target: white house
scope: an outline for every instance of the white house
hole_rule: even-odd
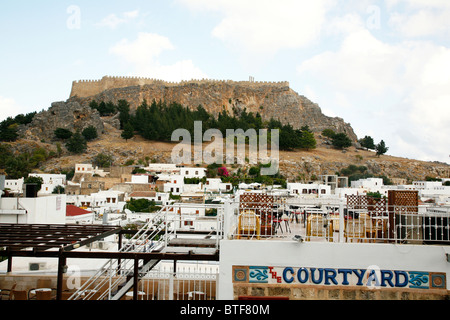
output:
[[[441,181],[413,181],[413,186],[418,190],[422,190],[426,189],[431,190],[433,189],[442,187],[443,185]]]
[[[43,182],[43,183],[39,192],[38,191],[38,195],[45,195],[52,194],[53,191],[55,187],[60,186],[64,187],[66,184],[66,175],[64,174],[41,174],[31,173],[30,172],[29,177],[38,177],[42,178]]]
[[[122,212],[124,207],[126,203],[124,200],[124,193],[120,191],[105,190],[107,191],[100,191],[96,193],[91,193],[92,200],[91,207],[95,207],[99,214],[103,214],[105,212]]]
[[[206,172],[207,170],[206,168],[196,167],[183,167],[178,169],[180,169],[180,175],[181,175],[186,178],[200,178],[200,179],[206,176]]]
[[[366,189],[371,192],[374,192],[378,191],[384,186],[382,178],[369,178],[365,179],[361,179],[356,181],[352,181],[351,183],[351,187],[354,188],[361,188]]]
[[[219,178],[207,178],[206,183],[204,187],[206,192],[227,192],[232,190],[232,184],[230,183],[223,183],[221,179]]]
[[[147,174],[133,174],[131,178],[131,182],[127,182],[127,183],[136,184],[147,184],[151,182],[151,180],[152,176]]]
[[[4,187],[8,189],[10,193],[19,194],[23,192],[23,186],[24,178],[19,178],[21,179],[6,179],[5,181],[5,185]]]
[[[178,195],[184,192],[183,190],[184,184],[184,177],[181,175],[171,175],[168,177],[169,181],[164,184],[164,192],[170,192],[175,195]]]
[[[169,198],[169,193],[152,191],[135,191],[128,195],[125,200],[128,201],[132,198],[135,199],[146,199],[150,201],[155,201],[156,204],[160,204],[165,205],[169,204],[171,202]]]
[[[287,183],[287,189],[290,195],[296,195],[330,195],[331,193],[331,186],[322,184],[314,184],[294,183]]]
[[[75,172],[76,174],[79,173],[91,174],[92,175],[96,174],[102,177],[105,177],[108,173],[103,170],[98,168],[98,167],[93,168],[92,164],[76,164],[75,167]]]

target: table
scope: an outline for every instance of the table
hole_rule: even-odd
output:
[[[51,300],[52,290],[51,288],[36,288],[38,289],[34,289],[30,290],[28,294],[30,300],[30,295],[34,295],[37,301],[38,300]]]

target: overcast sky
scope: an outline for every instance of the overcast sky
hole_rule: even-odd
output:
[[[450,0],[311,0],[252,0],[82,1],[21,1],[1,0],[0,5],[0,118],[49,108],[51,102],[67,100],[73,80],[101,78],[105,76],[140,76],[171,81],[208,78],[242,81],[252,76],[258,81],[289,81],[292,89],[317,103],[326,115],[340,117],[350,123],[359,137],[372,136],[376,143],[383,139],[389,148],[388,154],[415,159],[449,162],[450,110]]]

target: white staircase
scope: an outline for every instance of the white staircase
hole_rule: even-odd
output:
[[[135,268],[134,259],[111,259],[105,263],[102,267],[73,294],[67,300],[119,300],[133,287],[134,281],[133,277]],[[174,232],[167,224],[166,215],[169,207],[164,207],[122,247],[118,252],[164,252],[171,237]],[[142,277],[157,264],[160,260],[150,260],[139,267],[139,273]]]

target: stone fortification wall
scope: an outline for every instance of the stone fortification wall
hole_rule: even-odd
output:
[[[289,87],[289,82],[284,81],[280,82],[269,82],[261,81],[257,82],[251,81],[216,80],[205,79],[197,80],[187,80],[179,82],[169,82],[162,80],[138,77],[114,77],[106,76],[99,80],[85,80],[73,81],[70,97],[74,97],[76,96],[80,98],[90,97],[99,94],[105,90],[137,86],[152,85],[168,87],[175,87],[192,84],[202,85],[209,84],[224,84],[244,86],[250,88],[255,88],[263,86],[282,87]]]

